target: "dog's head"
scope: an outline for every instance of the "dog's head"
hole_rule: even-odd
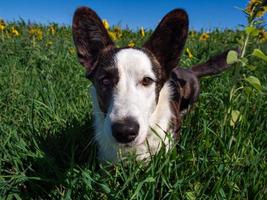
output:
[[[161,21],[148,41],[144,44],[142,48],[116,48],[101,20],[94,11],[85,7],[76,10],[73,20],[73,37],[80,63],[85,67],[87,76],[92,82],[94,86],[99,108],[104,117],[105,128],[110,130],[110,136],[115,142],[125,144],[139,144],[143,143],[150,128],[151,117],[157,108],[162,89],[167,81],[174,83],[176,96],[172,101],[176,102],[178,113],[186,108],[195,101],[199,93],[198,77],[208,74],[217,73],[216,69],[226,69],[225,56],[218,63],[218,59],[200,66],[196,66],[189,70],[184,70],[177,67],[179,59],[187,38],[188,32],[188,17],[185,11],[181,9],[176,9],[167,14]],[[215,65],[220,67],[211,70],[208,65]]]

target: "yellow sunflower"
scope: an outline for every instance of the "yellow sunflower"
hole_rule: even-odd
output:
[[[108,31],[108,33],[110,37],[113,41],[117,40],[116,33],[111,31]]]
[[[105,19],[103,19],[102,22],[105,28],[108,30],[110,26],[109,25],[108,21]]]
[[[246,8],[246,12],[251,15],[254,15],[255,14],[255,17],[259,18],[264,16],[264,15],[267,11],[267,5],[264,5],[262,0],[250,0]],[[255,11],[256,13],[254,13]]]
[[[114,30],[113,30],[115,34],[117,39],[121,38],[122,36],[122,31],[120,27],[118,26],[114,27]]]
[[[18,31],[15,27],[12,27],[10,32],[12,36],[18,37],[20,35]]]
[[[128,47],[134,47],[135,46],[135,42],[131,40],[128,44]]]
[[[3,31],[5,29],[6,25],[4,21],[5,20],[0,20],[0,31]]]
[[[205,41],[209,39],[209,34],[208,33],[204,33],[200,36],[199,40],[201,41]]]
[[[262,42],[267,42],[267,31],[263,30],[260,30],[260,31],[258,35],[259,40]]]
[[[54,25],[49,26],[49,30],[48,28],[50,34],[53,35],[55,35],[56,29]]]
[[[33,28],[33,27],[29,29],[29,33],[31,37],[34,37],[38,40],[42,40],[43,36],[43,33],[41,29],[39,28]]]

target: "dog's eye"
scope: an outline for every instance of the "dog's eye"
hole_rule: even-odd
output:
[[[144,77],[142,81],[141,80],[141,84],[144,86],[147,86],[151,85],[154,81],[152,78],[148,77]]]
[[[109,86],[111,83],[110,79],[106,78],[102,78],[101,80],[100,78],[100,84],[104,86]]]

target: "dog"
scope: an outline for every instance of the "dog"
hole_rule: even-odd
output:
[[[173,141],[179,137],[179,133],[183,116],[196,101],[199,95],[200,90],[199,79],[204,76],[217,74],[230,67],[226,61],[228,51],[216,56],[205,63],[196,65],[188,69],[178,68],[178,63],[188,35],[188,26],[189,22],[187,13],[182,9],[175,9],[168,13],[161,21],[150,37],[141,48],[132,48],[128,47],[120,48],[116,47],[107,32],[96,12],[89,8],[85,7],[80,7],[75,12],[72,27],[74,43],[77,51],[77,56],[79,61],[84,67],[86,71],[86,77],[92,82],[91,93],[93,101],[93,110],[95,121],[95,139],[98,146],[98,158],[103,161],[115,162],[128,156],[134,154],[137,160],[145,160],[156,154],[163,145],[168,150],[176,143]]]

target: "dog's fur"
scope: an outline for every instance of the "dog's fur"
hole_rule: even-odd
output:
[[[137,159],[144,159],[157,153],[157,152],[163,144],[167,149],[171,147],[174,138],[178,138],[182,116],[197,99],[199,95],[199,78],[206,75],[216,74],[229,67],[226,63],[227,51],[211,59],[206,63],[194,66],[189,69],[184,69],[177,67],[180,56],[185,44],[188,33],[188,17],[185,11],[181,9],[176,9],[167,14],[162,20],[148,41],[144,44],[142,48],[116,48],[113,42],[110,38],[100,19],[94,11],[89,8],[83,7],[76,10],[73,20],[73,37],[80,63],[85,67],[87,76],[93,83],[91,91],[93,99],[96,131],[95,136],[98,146],[98,155],[99,159],[104,160],[115,161],[132,153],[136,154]],[[173,133],[173,137],[169,137],[168,133]]]

